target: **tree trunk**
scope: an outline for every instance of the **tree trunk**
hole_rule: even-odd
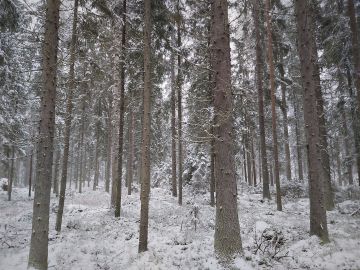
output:
[[[336,143],[336,149],[335,153],[336,157],[336,167],[338,180],[339,186],[342,186],[343,184],[342,174],[341,169],[341,165],[340,154],[341,154],[339,138],[338,140],[337,138]]]
[[[134,152],[135,144],[134,146],[135,126],[135,116],[133,110],[133,104],[129,104],[129,121],[128,130],[129,146],[129,150],[127,164],[127,177],[126,181],[128,184],[128,195],[131,195],[133,179],[133,175],[134,157]],[[132,92],[131,93],[131,103],[133,99],[134,98]]]
[[[252,164],[253,180],[253,186],[255,187],[257,184],[256,167],[256,157],[254,149],[254,141],[253,139],[254,135],[253,131],[251,131],[251,135],[250,139],[251,143],[251,148]]]
[[[328,150],[327,134],[325,114],[324,105],[324,101],[322,95],[320,80],[320,72],[317,60],[316,60],[315,67],[315,72],[316,72],[314,77],[316,81],[316,90],[317,108],[317,112],[319,120],[319,131],[321,150],[321,158],[323,173],[323,178],[325,201],[325,206],[327,210],[332,210],[334,207],[334,196],[332,188],[330,166],[330,160]],[[314,43],[314,47],[317,52],[316,43]],[[317,59],[317,54],[315,58]]]
[[[215,146],[214,127],[214,123],[215,125],[214,118],[213,119],[211,129],[211,135],[210,154],[210,204],[211,206],[215,206],[215,185],[216,187],[215,178]]]
[[[234,122],[233,113],[233,99],[231,85],[230,41],[228,18],[228,6],[227,1],[219,0],[213,0],[211,8],[211,51],[212,55],[211,59],[214,72],[214,112],[216,121],[214,130],[215,138],[215,157],[216,201],[216,214],[214,244],[215,252],[222,258],[229,259],[235,254],[241,252],[242,248],[238,216],[237,201],[237,193],[234,158],[234,133],[233,126]]]
[[[147,251],[148,241],[148,223],[149,205],[150,183],[150,144],[151,122],[151,90],[152,86],[151,81],[151,44],[150,46],[151,38],[151,0],[144,0],[144,82],[143,105],[142,137],[141,154],[141,169],[140,173],[141,185],[141,201],[140,224],[139,247],[138,251],[141,252]]]
[[[183,163],[183,156],[182,133],[182,83],[181,60],[180,50],[181,48],[181,37],[180,22],[180,18],[177,21],[177,47],[178,51],[177,60],[177,76],[176,81],[177,91],[178,97],[177,95],[178,115],[178,183],[178,201],[179,205],[182,205],[182,185]],[[177,0],[177,14],[179,18],[181,17],[180,12],[179,0]]]
[[[298,178],[300,182],[303,182],[304,177],[303,176],[303,162],[302,153],[301,136],[299,126],[299,117],[298,106],[298,102],[296,99],[295,93],[293,93],[293,103],[294,111],[295,125],[296,145],[297,158],[298,174]]]
[[[304,94],[304,110],[305,126],[307,142],[309,177],[310,216],[310,235],[316,235],[324,242],[329,242],[328,234],[326,212],[324,204],[323,179],[324,178],[321,161],[321,153],[319,125],[319,119],[314,115],[317,115],[317,102],[316,93],[318,85],[316,79],[317,69],[316,65],[317,61],[317,54],[315,44],[315,38],[313,28],[314,25],[312,21],[313,17],[313,13],[311,9],[311,5],[309,0],[295,0],[295,11],[297,24],[298,48],[301,68],[302,82]]]
[[[112,110],[112,106],[111,105],[112,101],[110,98],[109,102],[109,106],[107,124],[107,148],[106,152],[107,154],[106,161],[105,180],[105,191],[109,193],[110,189],[111,165],[112,157],[111,153],[112,139],[112,122],[111,124],[112,118],[112,113],[111,115]]]
[[[277,210],[282,211],[281,193],[279,168],[278,151],[277,127],[277,120],[275,103],[276,99],[275,94],[276,89],[275,88],[275,72],[273,56],[272,38],[272,34],[270,10],[270,0],[266,0],[265,7],[267,29],[268,45],[268,62],[270,74],[271,99],[272,123],[273,146],[274,160],[274,173],[276,189],[276,196]]]
[[[171,154],[172,162],[172,182],[171,180],[172,186],[172,194],[175,198],[177,195],[177,170],[176,141],[176,91],[175,70],[175,52],[171,52],[170,65],[171,63],[171,129],[172,135],[171,142],[172,156]],[[175,36],[171,38],[175,39]]]
[[[354,71],[355,85],[357,93],[358,120],[359,122],[360,106],[360,49],[358,35],[357,23],[356,19],[354,1],[352,0],[348,0],[348,12],[351,34],[352,56],[354,66],[355,70]],[[360,170],[358,167],[359,177],[359,186],[360,184]]]
[[[15,151],[15,147],[14,144],[11,148],[12,154],[11,153],[10,168],[9,178],[8,185],[8,201],[11,201],[12,190],[13,186],[14,172],[14,167]]]
[[[35,192],[34,196],[33,213],[30,248],[28,266],[36,269],[47,270],[48,248],[49,210],[51,188],[53,153],[53,145],[55,126],[55,109],[56,87],[57,58],[58,44],[59,8],[60,4],[60,0],[47,0],[46,16],[45,23],[45,31],[43,44],[42,77],[43,87],[40,110],[40,123],[37,162],[37,171]]]
[[[53,192],[57,197],[59,194],[59,185],[58,178],[59,172],[60,158],[61,152],[59,148],[60,147],[56,147],[57,149],[55,155],[55,164],[54,173],[53,188]]]
[[[351,147],[348,129],[347,119],[345,110],[344,106],[345,104],[344,95],[342,87],[343,87],[343,82],[342,75],[340,69],[338,70],[339,82],[339,86],[338,93],[340,93],[340,100],[338,106],[342,124],[342,134],[344,142],[345,157],[344,161],[347,169],[346,174],[349,185],[353,185],[352,161],[351,151]],[[337,155],[341,154],[337,151]]]
[[[58,208],[55,230],[60,233],[61,229],[65,196],[67,178],[68,164],[69,155],[70,139],[71,130],[72,112],[73,104],[72,104],[74,89],[75,91],[75,71],[74,73],[75,59],[76,37],[77,22],[78,0],[74,0],[74,8],[72,28],[72,35],[70,47],[70,61],[69,84],[69,90],[68,94],[66,98],[66,115],[65,122],[64,145],[64,149],[62,165],[62,171],[60,185],[60,192]]]
[[[359,144],[360,146],[360,131],[357,127],[357,123],[356,106],[353,102],[350,102],[350,109],[352,121],[351,121],[353,132],[354,139],[355,145],[355,158],[357,162],[357,160],[356,145]],[[346,73],[347,81],[349,96],[351,100],[354,100],[354,95],[353,90],[351,73],[349,65],[346,65]]]
[[[256,41],[256,65],[255,67],[258,96],[258,106],[259,124],[260,138],[261,160],[262,166],[263,190],[263,198],[270,199],[269,178],[267,156],[266,149],[265,126],[264,106],[263,87],[263,60],[261,44],[261,34],[259,22],[260,15],[259,10],[259,1],[255,0],[253,2],[253,16],[255,29]]]
[[[31,197],[31,192],[32,182],[33,166],[33,150],[31,150],[30,159],[29,169],[29,173],[28,184],[29,184],[28,191],[28,196]]]
[[[352,41],[352,56],[354,68],[353,74],[355,82],[354,84],[357,91],[357,111],[354,128],[355,143],[356,157],[358,177],[359,184],[360,186],[360,126],[360,48],[358,36],[357,21],[355,13],[355,8],[353,0],[348,0],[348,12]]]
[[[289,140],[288,121],[287,110],[286,91],[285,76],[285,72],[283,64],[283,59],[282,52],[279,51],[280,56],[279,71],[281,79],[282,104],[283,124],[284,133],[284,137],[285,145],[284,143],[285,151],[286,167],[286,171],[287,181],[291,181],[292,178],[291,173],[291,160],[290,153]]]
[[[118,155],[118,159],[117,184],[116,194],[115,207],[115,217],[120,217],[121,199],[122,175],[123,152],[124,128],[124,104],[125,94],[124,96],[125,88],[125,65],[124,67],[125,62],[126,30],[126,0],[123,0],[123,14],[122,18],[123,22],[122,33],[121,46],[120,51],[121,49],[120,70],[120,102],[119,107],[120,105],[119,111],[120,113],[119,118],[119,134]]]
[[[98,185],[100,170],[99,160],[100,144],[100,128],[101,108],[101,103],[97,104],[97,115],[95,131],[95,141],[96,139],[95,146],[95,168],[93,184],[93,190],[97,190],[95,189],[99,186]]]
[[[85,120],[85,102],[83,99],[82,104],[82,115],[80,137],[80,161],[79,159],[80,165],[80,169],[79,167],[80,172],[79,183],[78,182],[79,193],[82,193],[82,189],[84,181],[85,176],[84,175],[84,168],[86,165],[86,152],[84,158],[84,138]]]
[[[244,178],[246,183],[248,183],[247,167],[247,161],[246,154],[246,150],[244,144],[245,146],[245,140],[243,137],[243,164],[244,170],[243,168],[244,174]]]

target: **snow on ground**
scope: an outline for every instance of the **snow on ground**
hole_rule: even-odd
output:
[[[354,209],[359,209],[360,201],[346,201],[339,204],[335,210],[328,213],[328,220],[331,243],[322,245],[316,237],[309,237],[309,206],[308,199],[284,199],[283,212],[277,212],[275,202],[261,201],[261,194],[250,194],[244,187],[239,193],[239,213],[244,254],[235,259],[233,265],[222,266],[215,258],[213,247],[215,216],[214,208],[208,205],[208,195],[191,195],[185,191],[184,204],[181,208],[166,188],[153,188],[151,192],[149,230],[149,251],[139,255],[137,251],[138,247],[139,216],[140,210],[139,193],[134,193],[130,196],[123,194],[122,201],[122,210],[120,219],[114,218],[109,203],[110,197],[103,190],[93,191],[87,188],[81,195],[73,191],[69,192],[66,199],[62,231],[60,235],[56,235],[54,227],[57,198],[51,197],[51,210],[49,244],[49,269],[164,269],[168,270],[175,269],[297,269],[356,270],[360,269],[360,215],[351,215]],[[0,269],[26,269],[29,246],[32,212],[32,200],[27,197],[27,190],[22,188],[13,188],[13,201],[8,202],[6,192],[0,190]]]

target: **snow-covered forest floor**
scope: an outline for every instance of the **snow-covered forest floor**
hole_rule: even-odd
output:
[[[87,187],[82,194],[72,191],[67,194],[61,235],[55,233],[54,227],[57,199],[54,195],[51,200],[51,209],[49,243],[49,269],[186,269],[300,269],[353,270],[360,269],[360,214],[355,212],[360,206],[360,200],[345,200],[338,203],[335,210],[328,212],[328,220],[331,243],[322,245],[316,237],[309,237],[309,203],[307,198],[288,199],[284,198],[283,212],[277,212],[274,200],[270,202],[261,201],[262,195],[242,185],[239,189],[239,213],[244,254],[238,257],[231,266],[220,265],[214,256],[213,243],[215,216],[215,209],[209,206],[208,194],[193,196],[185,189],[183,207],[178,206],[176,198],[172,197],[170,191],[164,188],[152,188],[151,193],[149,220],[149,251],[139,255],[137,251],[140,207],[139,193],[135,192],[129,196],[123,193],[121,219],[114,218],[109,204],[110,196],[102,190],[95,191]],[[32,199],[27,198],[27,188],[13,188],[13,201],[8,202],[6,192],[0,190],[0,269],[26,269],[31,227],[32,211]]]

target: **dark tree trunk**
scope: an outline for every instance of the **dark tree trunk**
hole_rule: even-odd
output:
[[[210,204],[211,206],[215,206],[215,184],[216,186],[215,179],[215,147],[214,128],[214,118],[213,121],[211,128],[211,135],[210,154]]]
[[[135,137],[134,139],[135,131],[135,116],[133,110],[132,104],[130,104],[129,111],[129,123],[128,130],[129,146],[129,150],[127,164],[127,178],[126,180],[128,184],[128,195],[131,195],[131,192],[133,180],[133,176],[134,156],[134,147]],[[131,100],[133,99],[132,92],[131,94]]]
[[[302,81],[304,94],[304,110],[305,126],[307,142],[309,177],[310,216],[310,235],[316,235],[324,242],[329,242],[328,234],[326,212],[324,203],[323,180],[324,179],[321,161],[320,132],[319,131],[319,119],[313,115],[317,115],[317,98],[316,100],[317,83],[316,79],[317,69],[316,65],[317,61],[317,55],[314,38],[315,38],[313,28],[314,25],[312,21],[313,15],[311,8],[310,0],[295,0],[295,10],[297,25],[298,46],[301,68]]]
[[[14,174],[14,166],[15,152],[15,148],[13,145],[11,148],[12,155],[11,153],[10,165],[10,169],[8,185],[8,191],[7,189],[8,197],[8,201],[11,201],[12,190],[13,186]]]
[[[273,146],[274,164],[274,173],[276,189],[276,196],[277,210],[282,211],[281,193],[280,182],[279,164],[278,151],[277,127],[277,120],[275,103],[276,99],[275,94],[275,70],[273,56],[272,38],[272,34],[270,10],[270,0],[266,0],[265,7],[267,29],[268,45],[267,43],[268,51],[268,60],[270,75],[271,99],[272,123]]]
[[[121,199],[122,173],[123,154],[124,126],[124,114],[125,110],[124,104],[125,94],[124,96],[125,88],[125,59],[126,37],[126,5],[127,1],[123,0],[123,15],[122,17],[123,23],[121,45],[120,74],[120,102],[119,107],[120,105],[119,111],[120,113],[119,118],[119,134],[118,157],[118,163],[117,180],[117,184],[115,206],[115,217],[120,217]]]
[[[182,184],[183,162],[183,155],[182,132],[182,83],[181,60],[181,56],[178,52],[177,61],[177,75],[176,82],[177,90],[178,120],[178,201],[179,205],[182,205]],[[177,46],[179,52],[181,48],[181,37],[180,22],[179,18],[177,21]],[[177,15],[180,19],[180,12],[179,0],[177,0]]]
[[[354,84],[357,91],[357,111],[355,121],[354,129],[355,143],[356,157],[358,177],[359,184],[360,186],[360,126],[360,44],[359,46],[357,19],[355,13],[355,8],[353,0],[348,0],[348,10],[349,22],[351,31],[352,43],[352,56],[354,68],[353,74],[355,83]]]
[[[357,127],[357,124],[356,107],[353,101],[350,104],[350,109],[352,121],[351,120],[353,132],[355,145],[355,152],[357,151],[356,149],[356,145],[359,144],[360,146],[360,131]],[[351,100],[354,100],[354,95],[353,90],[351,73],[350,68],[347,64],[346,67],[346,73],[348,89],[349,95]],[[357,163],[357,152],[355,156],[356,161]],[[358,163],[357,166],[359,166]]]
[[[53,192],[57,197],[59,194],[59,185],[58,178],[59,172],[60,158],[61,152],[58,146],[56,151],[55,158],[55,164],[54,175],[53,188]]]
[[[295,126],[296,146],[297,159],[298,173],[298,178],[300,182],[303,182],[304,179],[303,174],[303,164],[302,151],[301,136],[299,126],[299,118],[298,105],[298,101],[296,100],[296,96],[294,92],[293,97],[294,116],[295,120]]]
[[[41,97],[40,116],[38,149],[36,171],[37,169],[36,183],[33,208],[33,214],[30,247],[28,266],[37,269],[44,270],[48,268],[48,243],[49,221],[49,211],[51,188],[53,153],[53,146],[55,126],[55,111],[56,83],[58,40],[59,12],[60,0],[47,0],[45,27],[42,56],[42,81],[43,85]]]
[[[101,108],[101,104],[100,101],[98,105],[97,103],[97,114],[96,112],[98,119],[96,120],[95,135],[95,168],[93,184],[93,190],[97,190],[95,189],[99,186],[98,185],[100,170],[99,160],[100,144],[100,128]]]
[[[256,65],[255,67],[258,96],[258,106],[259,124],[260,138],[261,160],[262,166],[263,190],[263,198],[270,199],[269,178],[268,166],[266,149],[265,126],[264,106],[263,83],[263,60],[261,44],[261,39],[262,39],[259,20],[260,16],[259,7],[259,1],[255,0],[253,2],[254,7],[253,14],[255,30],[256,40]]]
[[[317,113],[319,120],[319,131],[321,151],[321,158],[324,190],[325,206],[327,210],[332,210],[334,207],[334,196],[332,188],[330,166],[330,160],[328,150],[327,132],[324,106],[324,102],[322,94],[320,76],[320,72],[317,60],[317,47],[314,38],[313,44],[315,56],[315,71],[314,78],[316,85],[316,91],[315,95],[317,100]]]
[[[256,157],[254,149],[254,142],[253,137],[255,136],[253,136],[254,134],[252,130],[251,133],[250,140],[251,144],[251,148],[252,164],[253,179],[253,183],[252,183],[254,187],[257,185],[256,167]]]
[[[347,119],[345,110],[344,105],[345,105],[343,86],[343,78],[340,69],[338,70],[339,82],[339,87],[338,91],[340,94],[340,100],[338,106],[342,122],[342,134],[344,142],[345,157],[344,161],[347,169],[346,174],[349,185],[353,185],[352,161],[351,151],[351,147],[349,135]],[[337,152],[337,156],[339,156],[341,152]],[[338,148],[340,149],[339,145],[338,143]]]
[[[287,180],[291,181],[292,178],[291,173],[291,159],[290,155],[289,138],[288,123],[287,108],[286,91],[285,76],[285,72],[283,64],[283,59],[282,52],[279,52],[280,56],[279,71],[281,79],[282,104],[281,109],[282,107],[283,121],[284,137],[285,145],[284,143],[285,151],[286,168],[286,172]]]
[[[28,185],[29,183],[28,190],[28,196],[31,197],[31,192],[32,182],[33,166],[33,151],[32,149],[30,156],[29,172]]]
[[[141,252],[147,251],[148,247],[148,223],[149,205],[150,183],[150,155],[151,111],[151,90],[152,86],[151,81],[151,13],[151,0],[144,0],[144,82],[143,105],[142,134],[141,157],[141,169],[140,173],[141,189],[141,201],[140,224],[139,247],[138,251]]]
[[[236,253],[241,252],[242,248],[237,206],[237,192],[234,160],[233,99],[231,87],[230,39],[229,35],[228,12],[228,8],[227,1],[219,0],[213,0],[211,10],[211,59],[214,72],[214,112],[216,121],[214,130],[215,138],[215,157],[216,201],[216,218],[214,246],[216,254],[225,259],[229,259]]]
[[[177,171],[176,140],[176,91],[175,70],[175,52],[171,52],[171,60],[170,58],[171,66],[171,128],[172,136],[171,141],[172,157],[171,155],[172,161],[172,179],[171,183],[172,185],[172,195],[177,198]],[[171,38],[175,39],[174,34]]]
[[[111,124],[112,118],[112,105],[111,107],[112,100],[110,97],[109,99],[108,117],[107,122],[107,148],[106,155],[107,153],[106,160],[105,179],[105,191],[109,193],[110,189],[111,165],[112,157],[111,153],[112,139],[112,122]]]

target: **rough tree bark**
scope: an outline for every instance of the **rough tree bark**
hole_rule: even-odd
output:
[[[133,96],[133,92],[132,90],[130,94],[129,110],[129,114],[128,133],[128,145],[129,145],[127,161],[126,179],[128,190],[128,195],[131,195],[132,189],[133,178],[134,154],[135,130],[134,132],[135,126],[135,117],[133,109],[133,105],[132,102],[134,98]]]
[[[325,116],[324,101],[322,93],[320,75],[320,71],[317,58],[317,46],[314,38],[313,40],[314,44],[312,45],[316,54],[314,57],[315,61],[315,71],[314,78],[316,85],[315,93],[317,101],[317,113],[319,120],[319,131],[321,151],[321,158],[324,190],[325,202],[325,206],[327,210],[332,210],[334,207],[334,197],[331,180],[331,176],[330,159],[328,151],[328,146],[326,122]]]
[[[280,72],[281,83],[281,87],[282,97],[281,102],[282,106],[281,106],[283,117],[284,141],[285,141],[284,147],[285,149],[286,169],[286,173],[287,179],[290,182],[292,177],[291,170],[291,159],[290,155],[289,138],[288,122],[287,109],[286,90],[285,75],[285,71],[283,63],[283,57],[282,53],[279,48],[279,52],[280,60],[278,66],[279,74]]]
[[[171,67],[171,129],[172,137],[171,142],[172,154],[171,159],[172,157],[172,182],[171,180],[172,188],[172,195],[177,198],[177,171],[176,140],[176,90],[175,69],[175,52],[171,52],[171,57],[170,61]],[[171,39],[175,39],[174,34]]]
[[[29,171],[28,186],[29,184],[28,189],[28,196],[31,197],[31,192],[32,182],[33,166],[33,150],[31,150],[29,166]]]
[[[36,184],[34,197],[32,225],[29,257],[28,266],[37,269],[46,270],[48,265],[48,242],[49,220],[49,207],[50,201],[53,151],[53,147],[55,124],[55,109],[56,87],[57,58],[58,44],[59,8],[60,4],[60,0],[47,0],[46,4],[47,8],[46,10],[45,29],[42,54],[42,94],[40,110],[40,116],[38,149],[36,170]]]
[[[95,189],[99,186],[98,185],[100,170],[99,160],[100,148],[100,127],[101,109],[101,105],[100,100],[98,105],[97,103],[97,113],[96,111],[97,116],[95,128],[95,158],[94,163],[95,161],[95,167],[93,183],[93,190],[97,190]]]
[[[150,183],[150,150],[151,116],[151,90],[152,86],[151,81],[151,13],[151,0],[144,0],[144,81],[143,104],[142,138],[141,153],[141,169],[140,173],[141,185],[141,201],[140,224],[139,247],[138,251],[141,252],[147,251],[148,241],[148,223],[149,205]]]
[[[176,80],[177,94],[178,116],[178,201],[179,205],[182,205],[182,185],[183,163],[183,155],[182,132],[182,85],[181,56],[178,52],[177,58],[177,75]],[[180,10],[180,0],[177,0],[177,11],[178,15],[177,24],[177,47],[179,53],[181,46],[181,35],[180,22],[181,24],[180,17],[181,19]]]
[[[277,120],[275,102],[276,102],[275,91],[276,91],[275,84],[275,70],[273,56],[272,36],[272,32],[270,10],[270,0],[266,0],[265,4],[265,8],[267,31],[268,42],[267,46],[268,56],[268,61],[270,76],[271,98],[272,123],[273,146],[274,164],[274,173],[276,189],[276,196],[277,210],[282,211],[281,193],[280,182],[279,164],[278,151],[277,126]]]
[[[105,191],[109,193],[110,189],[111,166],[112,157],[111,153],[112,139],[112,104],[112,100],[109,96],[108,118],[107,119],[107,151],[105,175]]]
[[[298,178],[300,182],[303,182],[304,177],[303,174],[303,162],[302,153],[301,136],[299,126],[299,114],[298,101],[296,100],[296,96],[294,91],[293,94],[293,105],[294,109],[295,127],[296,146],[297,160],[298,174]]]
[[[15,147],[14,144],[11,148],[11,152],[12,152],[11,156],[10,165],[10,169],[8,185],[8,191],[7,189],[8,197],[8,201],[11,201],[12,190],[13,186],[14,172],[14,167],[15,151]]]
[[[237,253],[241,252],[242,248],[237,206],[237,193],[234,158],[233,101],[231,85],[230,41],[229,35],[228,12],[228,6],[227,1],[221,0],[214,0],[211,4],[211,59],[214,72],[214,113],[216,118],[216,122],[214,127],[215,143],[215,156],[216,160],[215,165],[216,193],[216,220],[214,242],[215,251],[222,259],[229,259]]]
[[[263,191],[263,198],[271,199],[269,185],[269,177],[267,157],[266,149],[265,126],[264,106],[263,83],[263,60],[261,44],[261,35],[259,19],[260,18],[259,5],[259,1],[255,0],[253,2],[253,16],[255,29],[256,43],[256,64],[255,68],[257,89],[258,93],[258,107],[259,123],[260,139],[261,159],[262,167]]]
[[[316,67],[317,55],[314,38],[313,23],[313,13],[311,7],[310,0],[295,0],[295,12],[297,24],[298,50],[300,59],[302,83],[304,94],[304,109],[305,127],[307,142],[309,177],[310,216],[310,235],[316,235],[324,242],[329,242],[328,234],[326,212],[324,204],[323,179],[323,173],[321,161],[321,149],[320,142],[319,119],[313,115],[317,115],[317,104],[316,91],[317,85],[316,78],[317,69]]]
[[[118,159],[117,184],[115,206],[115,217],[120,217],[121,199],[122,173],[123,153],[124,128],[124,120],[125,108],[124,104],[125,94],[124,96],[125,88],[125,57],[126,35],[126,7],[127,1],[123,0],[122,19],[122,23],[123,23],[122,27],[121,46],[120,50],[121,54],[120,59],[120,102],[119,107],[120,105],[119,111],[120,113],[119,118],[119,134],[118,155]]]
[[[59,185],[58,178],[59,172],[60,158],[61,152],[58,146],[55,148],[57,148],[55,154],[55,164],[53,186],[53,192],[57,197],[59,194]]]
[[[352,41],[352,56],[354,68],[353,74],[355,83],[354,84],[357,91],[357,110],[354,128],[355,143],[357,170],[359,184],[360,186],[360,126],[360,48],[358,36],[357,17],[356,19],[354,1],[352,0],[348,0],[348,12]]]
[[[66,98],[66,115],[65,122],[64,145],[64,149],[62,167],[62,171],[60,185],[60,191],[58,209],[55,228],[57,232],[61,231],[62,220],[65,198],[66,184],[67,180],[68,162],[69,156],[70,138],[71,128],[73,101],[73,95],[75,88],[75,73],[74,69],[75,63],[76,38],[78,9],[78,0],[75,0],[74,3],[73,19],[72,26],[72,34],[70,48],[70,62],[69,79],[69,83],[68,94]]]
[[[340,93],[340,100],[338,106],[342,124],[342,133],[344,144],[345,157],[344,161],[347,169],[346,174],[349,185],[353,185],[352,161],[351,152],[351,146],[350,142],[346,112],[344,106],[345,105],[343,85],[343,79],[342,74],[340,68],[338,71],[338,81],[339,79],[338,93]],[[339,156],[341,152],[337,152],[337,156]],[[339,177],[339,182],[342,183],[342,182]],[[339,143],[337,144],[338,148],[339,148]]]

